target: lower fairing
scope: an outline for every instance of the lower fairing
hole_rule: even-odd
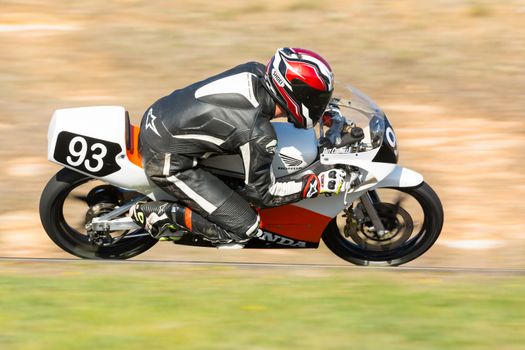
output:
[[[279,234],[267,231],[264,231],[263,235],[259,238],[257,237],[253,238],[245,245],[244,249],[313,249],[318,248],[320,242],[308,242],[295,239]],[[179,240],[173,243],[180,245],[204,247],[215,247],[212,243],[192,233],[188,233]]]

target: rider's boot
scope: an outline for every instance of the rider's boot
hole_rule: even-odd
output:
[[[139,226],[143,227],[151,233],[154,238],[161,238],[168,235],[171,232],[188,231],[202,236],[220,249],[236,249],[243,248],[245,244],[252,238],[242,239],[236,235],[223,229],[223,228],[206,219],[197,213],[193,212],[190,208],[184,207],[176,203],[157,201],[153,202],[140,202],[134,205],[130,210],[130,216]]]
[[[173,203],[165,202],[139,202],[132,207],[129,213],[134,222],[145,229],[155,238],[162,240],[177,240],[181,238],[184,232],[181,232],[184,228],[174,222],[171,217],[171,214]]]

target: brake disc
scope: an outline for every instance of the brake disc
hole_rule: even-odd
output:
[[[354,224],[348,230],[345,224],[345,236],[347,233],[353,241],[364,249],[379,251],[389,250],[397,248],[401,246],[411,237],[413,229],[413,221],[409,213],[403,208],[390,203],[381,203],[373,204],[385,228],[386,232],[381,238],[376,232],[370,219],[366,220],[360,224]]]

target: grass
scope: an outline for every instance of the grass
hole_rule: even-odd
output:
[[[523,301],[525,286],[524,277],[433,274],[334,270],[300,270],[185,267],[135,264],[131,265],[81,262],[67,265],[22,263],[0,265],[0,349],[316,349],[338,349],[347,348],[370,349],[521,349],[525,341],[525,307]]]

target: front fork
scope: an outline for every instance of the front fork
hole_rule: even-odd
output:
[[[374,230],[380,239],[387,233],[381,220],[374,206],[375,203],[379,203],[380,199],[378,194],[376,190],[370,190],[361,195],[359,198],[365,209],[369,217],[372,222]],[[348,194],[353,192],[356,186],[358,186],[360,182],[358,172],[353,170],[355,169],[350,166],[348,170],[352,176],[349,181],[348,186],[345,192],[344,203],[346,207],[347,204],[347,198]],[[349,209],[344,210],[348,216],[349,214]],[[350,219],[350,216],[347,217]]]
[[[364,207],[368,215],[371,220],[377,235],[381,238],[387,233],[381,220],[374,206],[374,203],[379,203],[380,199],[376,191],[372,190],[373,191],[368,191],[361,196],[360,200]]]

